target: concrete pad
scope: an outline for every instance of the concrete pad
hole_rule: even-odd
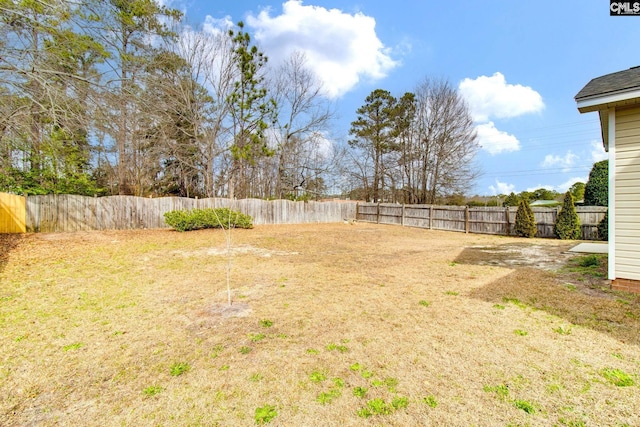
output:
[[[583,253],[602,254],[608,254],[608,243],[581,243],[576,246],[570,249],[569,248],[569,252]]]

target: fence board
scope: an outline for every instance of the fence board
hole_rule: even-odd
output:
[[[192,199],[179,197],[145,198],[133,196],[112,196],[99,198],[74,195],[46,195],[42,196],[31,196],[26,199],[26,230],[33,232],[46,232],[117,229],[141,229],[166,228],[164,213],[174,210],[227,207],[252,216],[254,224],[271,224],[337,222],[356,217],[356,202],[335,201],[331,202],[295,202],[287,200],[268,201],[256,199],[233,200],[216,198]]]
[[[514,235],[515,220],[517,207],[474,207],[419,205],[400,205],[364,203],[357,206],[357,220],[361,221],[403,225],[413,227],[484,234],[509,235]],[[582,235],[582,240],[598,240],[597,226],[607,211],[607,207],[575,207],[581,223]],[[533,208],[537,229],[537,237],[556,238],[553,229],[560,208]]]
[[[22,233],[26,232],[26,201],[25,197],[6,193],[0,193],[0,233]]]

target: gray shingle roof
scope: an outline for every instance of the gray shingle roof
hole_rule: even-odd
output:
[[[576,101],[590,97],[604,95],[636,88],[640,88],[640,65],[626,70],[609,74],[592,79],[575,97]]]

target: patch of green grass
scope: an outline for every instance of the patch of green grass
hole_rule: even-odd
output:
[[[153,386],[146,387],[143,391],[143,394],[147,396],[153,396],[158,394],[162,392],[163,390],[163,388],[159,386],[155,385]]]
[[[343,345],[338,345],[333,343],[329,343],[325,348],[329,351],[333,351],[336,350],[340,352],[340,353],[344,353],[348,352],[348,347],[347,347]]]
[[[178,362],[171,365],[169,371],[170,369],[170,374],[173,376],[179,376],[189,371],[191,368],[189,364],[185,362]]]
[[[528,332],[523,330],[517,329],[513,331],[515,334],[520,336],[524,336],[528,335]]]
[[[257,334],[250,334],[250,340],[255,343],[256,342],[258,342],[266,338],[265,334],[259,333]]]
[[[353,395],[357,397],[364,398],[366,395],[368,391],[368,389],[363,387],[355,387],[353,390]]]
[[[323,405],[330,404],[335,398],[340,397],[341,393],[340,391],[336,389],[332,389],[331,391],[325,392],[320,393],[317,397],[316,400]]]
[[[365,407],[360,409],[356,412],[358,416],[364,418],[368,418],[372,416],[373,414],[369,409]]]
[[[605,273],[601,267],[601,260],[607,257],[605,255],[592,254],[573,258],[569,260],[569,265],[565,269],[570,272],[580,274],[585,276],[600,277],[605,277]]]
[[[315,371],[310,374],[309,378],[311,382],[318,383],[325,381],[327,377],[326,373],[321,371]]]
[[[454,291],[447,291],[446,290],[445,295],[456,296],[460,295],[459,294],[458,292]]]
[[[605,368],[600,371],[601,375],[605,378],[611,383],[619,387],[633,386],[635,383],[633,379],[630,375],[619,369],[609,368]]]
[[[587,423],[583,420],[569,420],[562,418],[561,417],[558,421],[563,425],[570,427],[586,427]]]
[[[570,291],[576,291],[577,289],[577,287],[575,285],[568,283],[564,285],[566,286],[565,287]]]
[[[263,376],[263,375],[259,373],[255,373],[249,377],[249,380],[253,382],[258,382],[265,378]]]
[[[362,378],[363,378],[367,379],[373,377],[374,374],[370,371],[366,370],[362,370],[361,373]]]
[[[454,261],[452,262],[451,263],[450,261],[449,266],[455,267],[454,266],[458,265],[458,263]]]
[[[230,366],[228,365],[223,365],[218,369],[221,371],[226,371],[230,369]]]
[[[319,351],[316,349],[310,348],[306,350],[306,353],[310,354],[314,354],[315,355],[319,354]]]
[[[425,300],[421,300],[420,302],[419,300],[419,305],[426,307],[428,307],[430,304],[431,303]]]
[[[484,386],[482,391],[494,393],[501,399],[506,400],[509,394],[509,390],[508,386],[504,384],[499,384],[501,385],[493,386]]]
[[[355,371],[359,371],[364,369],[364,366],[358,363],[355,363],[350,366],[350,370]]]
[[[333,382],[335,387],[338,388],[342,388],[345,386],[345,382],[342,378],[336,377],[332,379]]]
[[[437,407],[437,403],[438,405],[436,398],[432,395],[428,396],[427,396],[422,399],[423,403],[432,408],[433,408]]]
[[[391,402],[391,406],[396,410],[397,410],[408,407],[409,401],[407,397],[400,396],[395,396],[392,400]]]
[[[266,319],[262,319],[264,320],[260,320],[260,325],[263,327],[268,328],[272,326],[273,326],[273,321]]]
[[[527,304],[524,303],[519,300],[520,299],[515,298],[503,297],[502,301],[505,303],[510,303],[520,308],[527,308]]]
[[[570,326],[564,326],[562,325],[558,327],[553,329],[553,331],[561,335],[570,335],[572,331],[572,327]]]
[[[523,400],[514,400],[514,406],[519,409],[520,409],[529,414],[533,414],[537,411],[536,410],[535,406],[531,403],[527,401]]]
[[[600,258],[595,254],[592,254],[581,257],[577,257],[577,264],[581,267],[595,267],[599,266],[600,262]]]
[[[16,342],[20,342],[26,339],[27,337],[27,335],[21,335],[17,337],[13,340]]]
[[[494,303],[493,308],[500,310],[504,310],[506,307],[503,305],[499,304],[495,304]]]
[[[251,352],[252,350],[252,348],[247,346],[242,346],[239,350],[240,353],[245,355]]]
[[[257,425],[263,425],[270,422],[274,418],[277,416],[277,412],[275,406],[269,405],[265,405],[255,409],[254,418]]]
[[[75,343],[67,345],[66,344],[63,348],[63,352],[64,351],[76,350],[82,348],[84,345],[84,343],[78,342],[80,343]]]
[[[213,347],[211,355],[212,358],[217,358],[224,349],[224,346],[220,344],[218,344]]]
[[[367,407],[371,412],[372,414],[379,415],[387,415],[392,412],[392,408],[384,400],[380,398],[376,398],[368,401],[367,403]]]

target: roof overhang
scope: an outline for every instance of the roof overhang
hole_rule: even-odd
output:
[[[640,104],[640,88],[636,87],[631,90],[610,93],[581,98],[576,100],[577,106],[580,113],[607,110],[611,108],[615,108]]]

